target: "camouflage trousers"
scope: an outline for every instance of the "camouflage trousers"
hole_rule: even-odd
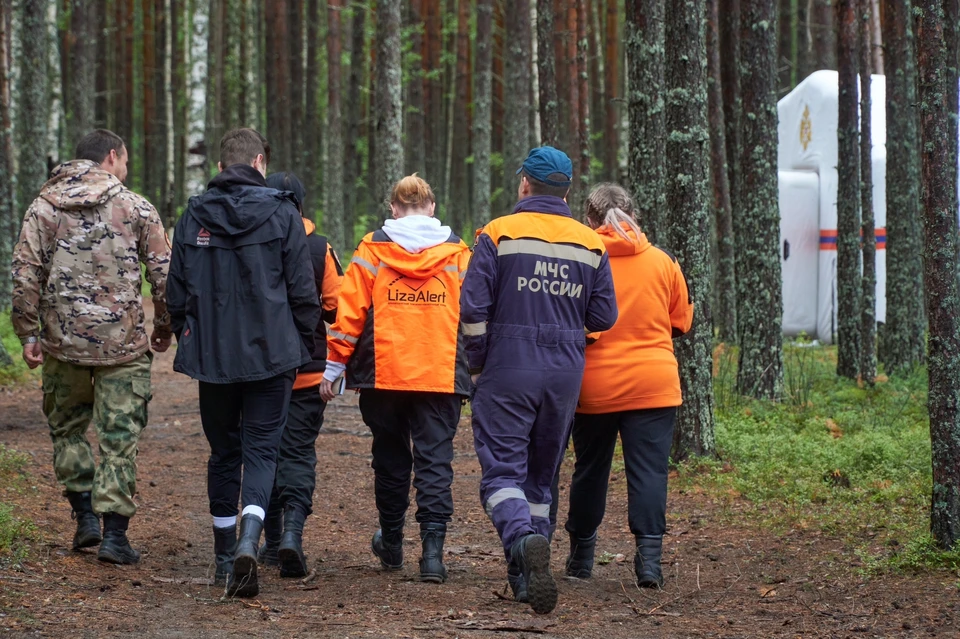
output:
[[[69,492],[92,491],[93,507],[98,514],[110,512],[131,517],[137,512],[133,497],[136,492],[136,461],[139,437],[148,422],[148,403],[151,398],[150,368],[153,357],[149,352],[133,361],[116,366],[102,367],[82,366],[61,361],[49,356],[44,358],[42,373],[43,393],[43,411],[47,418],[53,443],[54,468],[58,482]],[[93,452],[85,434],[92,419],[99,444],[99,463],[95,464]]]

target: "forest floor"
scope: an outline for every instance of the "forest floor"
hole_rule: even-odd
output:
[[[281,580],[276,572],[263,570],[261,595],[253,600],[228,599],[209,582],[213,571],[211,522],[206,508],[205,473],[208,446],[201,432],[195,382],[172,372],[172,352],[156,358],[150,424],[140,440],[138,512],[129,535],[144,557],[139,565],[119,567],[98,562],[94,551],[70,552],[73,524],[51,469],[51,444],[40,408],[41,394],[36,377],[0,392],[0,444],[23,454],[19,464],[0,466],[0,503],[11,505],[17,518],[34,522],[28,540],[13,540],[18,550],[0,559],[0,632],[11,636],[272,637],[585,637],[611,639],[643,637],[960,637],[960,585],[957,574],[944,569],[870,572],[843,534],[831,535],[814,526],[769,526],[750,514],[756,508],[734,490],[724,499],[681,479],[671,487],[664,561],[667,581],[664,591],[640,591],[633,585],[631,536],[626,526],[626,493],[622,472],[615,472],[597,553],[603,561],[590,581],[560,579],[560,603],[552,614],[539,616],[507,597],[504,562],[495,533],[478,500],[479,467],[473,448],[469,418],[463,418],[456,439],[454,496],[457,510],[447,538],[448,582],[439,586],[416,581],[419,544],[411,512],[407,527],[406,566],[402,572],[382,573],[368,543],[376,527],[368,431],[362,423],[354,395],[340,398],[327,408],[325,425],[317,444],[319,459],[315,510],[306,527],[304,544],[315,573],[311,581]],[[561,575],[567,537],[561,530],[554,541],[553,569]],[[564,483],[569,483],[570,461],[564,465]]]

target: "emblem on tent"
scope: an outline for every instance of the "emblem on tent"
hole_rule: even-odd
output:
[[[809,106],[805,105],[804,111],[800,125],[800,131],[799,138],[804,151],[806,151],[812,139],[812,122],[810,116]]]

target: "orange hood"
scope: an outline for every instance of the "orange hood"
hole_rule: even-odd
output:
[[[390,242],[377,242],[369,241],[366,246],[381,262],[407,277],[418,279],[427,279],[439,273],[452,263],[456,264],[456,258],[459,254],[469,251],[468,247],[461,241],[457,243],[446,242],[424,250],[418,253],[410,253],[397,244]]]
[[[316,227],[315,223],[310,220],[306,218],[302,218],[305,230],[305,234],[309,236],[315,231]]]
[[[636,232],[626,224],[622,224],[621,228],[626,232],[630,239],[628,240],[621,235],[609,225],[604,225],[596,230],[604,244],[610,257],[633,255],[642,253],[652,246],[643,232],[637,237]]]

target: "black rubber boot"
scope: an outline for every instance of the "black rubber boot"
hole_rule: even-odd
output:
[[[99,545],[102,539],[100,519],[93,510],[92,505],[91,492],[68,492],[67,496],[72,508],[72,518],[76,520],[77,527],[73,540],[73,551]]]
[[[256,596],[259,592],[257,569],[257,552],[263,527],[263,521],[253,513],[241,517],[240,528],[234,560],[234,571],[227,585],[227,596],[248,597]]]
[[[590,537],[579,537],[574,533],[570,533],[570,552],[566,561],[566,575],[572,577],[583,579],[589,579],[592,575],[597,537],[596,530]]]
[[[546,537],[536,534],[529,534],[514,543],[511,549],[511,557],[520,567],[522,576],[527,586],[528,600],[534,612],[540,614],[545,614],[551,612],[557,604],[558,593],[557,586],[550,569],[550,545]]]
[[[508,582],[513,592],[515,601],[523,603],[529,603],[526,581],[523,576],[520,566],[512,561],[508,563]]]
[[[218,586],[224,586],[233,572],[233,564],[237,543],[237,529],[236,525],[223,528],[213,527],[214,539],[215,567],[214,584]]]
[[[264,543],[260,546],[257,557],[259,563],[264,566],[275,567],[280,565],[278,552],[283,531],[283,512],[278,500],[272,500],[270,506],[266,512],[266,516],[264,522]]]
[[[383,570],[400,570],[403,566],[403,550],[402,545],[404,520],[388,521],[380,517],[381,528],[374,535],[371,542],[371,548],[374,554],[379,558]]]
[[[283,515],[283,531],[279,549],[280,577],[285,578],[301,578],[307,575],[307,561],[302,549],[302,535],[305,519],[305,514],[297,508],[288,508]]]
[[[422,556],[419,563],[421,582],[438,583],[445,583],[448,574],[443,562],[443,551],[446,529],[446,524],[438,523],[420,523],[420,535],[422,543]]]
[[[114,564],[137,564],[140,559],[140,553],[131,547],[126,534],[130,518],[114,513],[105,513],[103,517],[104,523],[104,531],[97,558],[101,561]]]
[[[662,550],[662,536],[636,536],[637,547],[634,562],[638,587],[662,589],[664,583],[661,564]]]

